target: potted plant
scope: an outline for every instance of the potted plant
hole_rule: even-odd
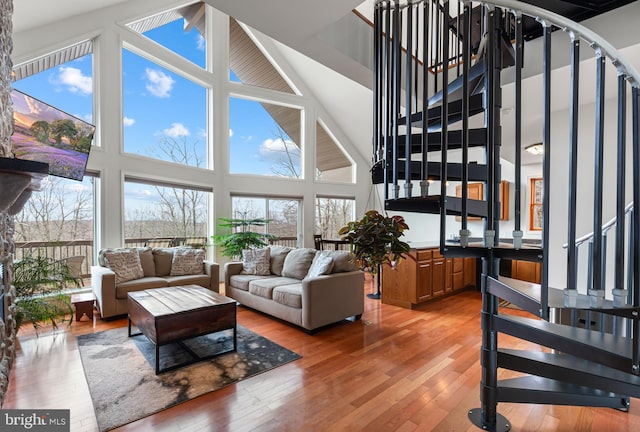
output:
[[[368,210],[360,220],[349,223],[340,229],[339,233],[343,240],[349,240],[351,251],[354,255],[354,259],[359,268],[372,274],[377,277],[377,293],[367,294],[368,298],[380,299],[380,271],[381,265],[387,263],[393,265],[399,261],[405,253],[410,252],[410,246],[399,239],[409,227],[403,217],[398,215],[390,216],[383,215],[375,210]]]
[[[247,219],[243,214],[243,218],[219,218],[219,227],[230,229],[232,233],[221,235],[216,235],[212,236],[214,244],[222,248],[222,255],[235,259],[242,257],[242,250],[246,249],[259,248],[267,246],[269,240],[278,238],[277,236],[267,233],[252,231],[250,227],[263,227],[269,223],[270,219],[261,218]]]
[[[64,291],[69,285],[80,286],[80,282],[74,275],[64,260],[55,260],[51,258],[40,256],[27,255],[13,264],[13,283],[16,293],[16,322],[18,330],[24,322],[31,322],[37,332],[42,322],[50,322],[55,330],[58,326],[58,321],[71,323],[73,318],[73,309],[70,302],[70,298]]]

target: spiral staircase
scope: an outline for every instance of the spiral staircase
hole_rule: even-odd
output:
[[[439,214],[440,252],[450,257],[475,257],[482,261],[482,330],[480,407],[469,412],[470,421],[486,430],[510,430],[509,421],[498,413],[498,403],[506,402],[608,407],[627,410],[632,397],[640,397],[640,260],[640,129],[639,125],[640,75],[608,42],[580,24],[555,13],[517,1],[474,2],[431,0],[407,1],[383,0],[376,2],[374,24],[374,97],[373,182],[382,186],[386,210]],[[541,107],[539,130],[543,147],[542,178],[541,242],[537,246],[523,242],[522,143],[532,131],[522,128],[527,101],[523,101],[523,86],[532,84],[523,78],[525,50],[542,50],[540,82]],[[514,230],[507,236],[500,237],[500,184],[502,177],[501,149],[511,146],[515,181]],[[552,49],[568,53],[569,83],[568,121],[555,121],[552,81]],[[539,285],[500,276],[500,260],[521,260],[541,263],[541,280]],[[503,348],[498,344],[500,333],[540,345],[540,351],[526,351]],[[567,279],[561,286],[550,286],[550,256],[562,255]],[[498,311],[502,299],[529,313],[530,318]],[[482,238],[470,237],[469,218],[483,218]],[[581,113],[580,98],[587,94],[594,98],[594,116]],[[484,198],[470,200],[468,189],[470,182],[484,183]],[[607,95],[606,72],[615,72],[618,92]],[[562,252],[552,250],[551,233],[567,238]],[[593,232],[578,238],[577,228],[588,217]],[[498,380],[499,368],[519,372],[515,378]],[[513,115],[500,115],[508,92]],[[555,199],[552,218],[550,196],[567,196],[561,209]],[[447,240],[451,224],[457,224],[458,241]],[[590,201],[593,215],[577,211]],[[613,133],[604,115],[616,117]],[[558,139],[557,127],[566,129],[566,139]],[[450,189],[458,184],[462,196],[452,196]],[[603,218],[610,212],[615,216],[607,222]],[[585,163],[592,174],[585,179]]]

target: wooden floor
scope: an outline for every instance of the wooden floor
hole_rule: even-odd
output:
[[[469,291],[435,302],[413,311],[383,304],[375,300],[365,299],[365,312],[361,321],[343,323],[312,335],[253,311],[240,308],[238,318],[240,324],[302,355],[299,360],[119,428],[118,431],[389,431],[478,431],[467,419],[468,410],[479,406],[479,384],[481,377],[479,362],[480,337],[479,314],[481,303],[479,293]],[[126,325],[126,319],[106,322],[98,318],[93,322],[79,322],[54,334],[49,330],[42,331],[37,338],[27,326],[20,332],[20,347],[3,408],[49,409],[71,409],[71,432],[97,431],[97,426],[76,343],[77,335]],[[499,412],[508,418],[515,431],[640,431],[640,400],[633,399],[628,414],[613,409],[514,404],[499,404]],[[501,335],[499,345],[517,348],[538,347]],[[512,373],[504,370],[501,377]],[[501,308],[506,313],[515,311]]]

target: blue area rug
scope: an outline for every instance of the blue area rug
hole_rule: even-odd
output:
[[[98,424],[100,431],[107,431],[137,420],[196,397],[248,378],[295,360],[302,357],[239,325],[237,352],[229,352],[216,357],[155,375],[154,365],[154,346],[144,335],[127,337],[127,327],[79,336],[77,341]],[[190,348],[202,356],[227,351],[232,348],[232,331],[226,331],[191,339],[187,342]],[[176,344],[160,347],[161,369],[189,360],[184,350]]]

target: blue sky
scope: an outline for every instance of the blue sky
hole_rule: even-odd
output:
[[[195,148],[200,159],[205,160],[206,120],[206,89],[176,74],[125,49],[122,53],[123,63],[123,130],[125,151],[165,159],[170,159],[158,151],[159,143],[172,139],[186,142]],[[272,165],[282,158],[284,145],[300,155],[293,143],[280,140],[274,132],[277,128],[276,124],[259,103],[233,98],[230,102],[230,172],[235,173],[274,175]],[[93,86],[92,81],[92,60],[90,55],[14,83],[14,87],[64,111],[92,123]],[[182,20],[177,20],[162,27],[149,31],[144,35],[204,68],[206,43],[196,30],[184,33]],[[230,80],[238,81],[231,72]]]

